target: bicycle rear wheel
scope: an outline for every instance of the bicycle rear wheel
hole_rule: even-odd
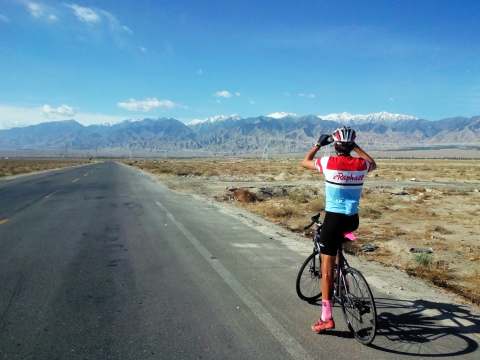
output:
[[[317,252],[313,252],[304,262],[300,268],[297,276],[296,283],[296,291],[298,296],[303,300],[310,302],[315,300],[320,297],[321,293],[320,288],[321,271],[320,270],[320,257]]]
[[[343,291],[341,297],[342,308],[345,320],[350,330],[358,342],[366,345],[370,344],[375,338],[377,325],[377,319],[375,302],[371,291],[363,275],[357,270],[353,268],[347,268],[345,270],[341,285]]]

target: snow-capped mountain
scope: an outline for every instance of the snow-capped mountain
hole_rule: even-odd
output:
[[[241,118],[238,114],[225,115],[221,114],[220,115],[216,115],[202,119],[194,119],[189,122],[188,121],[188,125],[192,126],[200,124],[208,123],[212,123],[221,121],[230,120],[237,120]]]
[[[268,143],[269,150],[285,153],[297,153],[306,151],[318,138],[319,134],[330,134],[337,128],[350,121],[357,132],[357,138],[360,144],[364,144],[370,149],[383,149],[396,148],[400,145],[406,147],[415,147],[445,144],[449,146],[471,144],[473,151],[480,148],[480,116],[450,118],[434,121],[415,119],[409,115],[378,113],[377,114],[359,115],[345,114],[335,117],[331,114],[320,118],[314,115],[298,116],[287,115],[277,118],[263,116],[244,118],[236,116],[217,116],[197,121],[196,125],[188,124],[172,118],[148,119],[136,121],[126,121],[109,126],[99,125],[84,126],[73,120],[46,123],[20,128],[0,130],[0,150],[23,150],[62,151],[67,147],[72,150],[90,151],[99,149],[128,152],[132,150],[146,152],[153,154],[157,152],[174,151],[226,153],[255,153],[263,150]]]
[[[274,112],[267,115],[265,116],[267,117],[277,119],[281,119],[287,117],[294,117],[298,115],[294,113],[282,112]]]
[[[414,120],[419,119],[415,116],[404,114],[391,113],[383,111],[381,112],[372,113],[366,114],[352,114],[347,112],[337,113],[333,113],[325,115],[318,115],[317,117],[323,120],[338,121],[342,122],[349,121],[376,122],[374,121],[389,121],[410,120]]]

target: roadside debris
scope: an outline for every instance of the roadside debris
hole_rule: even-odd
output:
[[[433,249],[431,248],[421,248],[413,247],[409,249],[410,254],[411,253],[418,253],[431,254],[433,253]]]
[[[409,195],[409,194],[405,189],[401,188],[396,188],[398,189],[393,189],[392,193],[391,191],[390,194],[393,195]]]
[[[374,244],[369,243],[361,246],[362,253],[363,252],[372,252],[378,249],[378,246]]]

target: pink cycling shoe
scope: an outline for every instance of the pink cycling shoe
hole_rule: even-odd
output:
[[[335,328],[335,324],[333,319],[327,320],[328,321],[323,321],[320,319],[312,325],[311,328],[312,331],[318,333],[324,332],[327,330],[333,329]]]

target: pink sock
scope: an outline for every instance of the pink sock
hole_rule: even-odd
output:
[[[327,321],[331,319],[332,319],[332,304],[330,300],[322,300],[322,307],[321,320],[323,321]]]

